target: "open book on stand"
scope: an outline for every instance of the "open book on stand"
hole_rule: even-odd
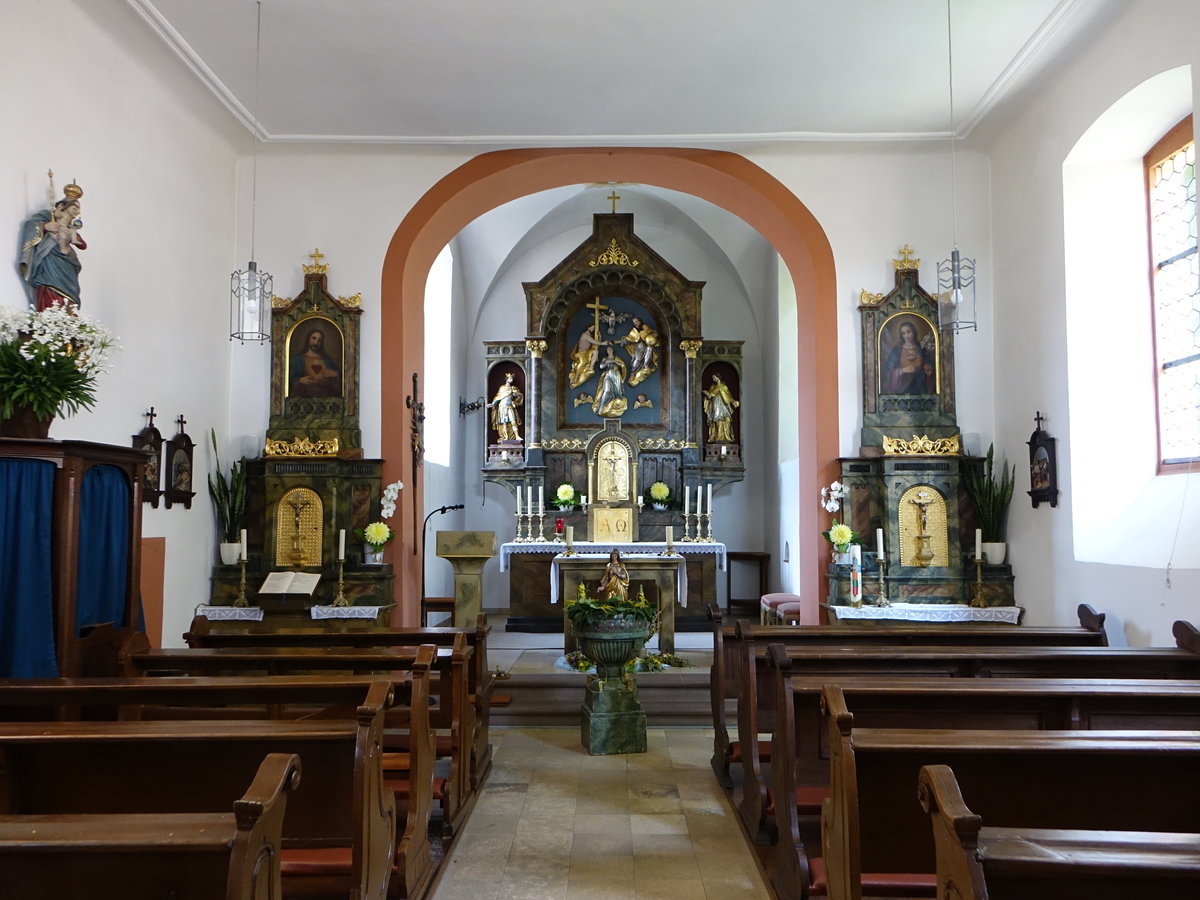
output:
[[[288,571],[278,571],[270,573],[259,589],[258,594],[301,594],[312,595],[320,580],[320,573],[312,573]]]

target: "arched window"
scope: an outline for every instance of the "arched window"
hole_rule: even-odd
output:
[[[1150,228],[1151,295],[1153,312],[1155,359],[1157,376],[1158,464],[1160,474],[1190,470],[1191,464],[1200,461],[1200,262],[1197,250],[1197,214],[1194,140],[1192,119],[1190,115],[1165,135],[1144,157]]]

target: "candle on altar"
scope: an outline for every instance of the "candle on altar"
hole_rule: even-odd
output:
[[[532,486],[527,486],[526,491],[526,505],[528,513],[531,517],[534,513]]]
[[[518,485],[516,492],[516,515],[519,517],[522,513],[522,493]]]
[[[884,556],[884,547],[883,528],[876,528],[877,552],[877,558],[882,560]]]
[[[565,538],[566,546],[568,550],[572,549],[573,543],[574,530],[573,526],[566,526],[565,533]]]
[[[338,561],[344,561],[345,557],[345,529],[339,529],[338,556]]]
[[[665,532],[666,534],[666,548],[668,553],[673,552],[673,526],[666,526]]]
[[[685,495],[684,512],[685,516],[690,515],[690,485],[685,485]]]
[[[247,542],[247,533],[246,529],[242,529],[240,533],[240,561],[248,561]]]
[[[643,509],[644,503],[644,499],[642,496],[638,496],[637,503],[639,510]]]
[[[706,512],[711,518],[712,512],[712,485],[710,481],[707,486]]]
[[[588,501],[586,495],[581,495],[581,509],[586,509]]]
[[[851,605],[856,607],[862,604],[862,578],[861,545],[852,543],[849,548],[851,557],[851,574],[850,587]]]
[[[538,485],[538,516],[544,516],[544,489],[542,485]]]
[[[564,530],[564,519],[560,517],[556,519],[555,525],[557,534],[563,534]]]
[[[975,536],[975,559],[978,560],[982,559],[982,534],[981,529],[976,529]]]

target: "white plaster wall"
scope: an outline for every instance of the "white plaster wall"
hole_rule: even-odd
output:
[[[75,178],[84,190],[81,295],[83,313],[104,322],[118,335],[123,349],[114,357],[112,373],[100,378],[96,410],[54,422],[50,437],[124,445],[146,423],[141,414],[153,404],[164,438],[176,433],[172,420],[182,413],[197,447],[194,476],[199,489],[191,509],[144,506],[143,535],[167,538],[164,641],[177,646],[197,603],[206,602],[215,536],[214,520],[204,483],[208,472],[207,434],[212,425],[224,437],[229,390],[228,283],[235,256],[231,226],[235,210],[236,130],[230,117],[121,1],[100,0],[91,8],[104,7],[102,26],[81,6],[66,0],[8,0],[0,33],[0,69],[9,88],[0,95],[0,120],[7,124],[0,152],[0,212],[12,263],[3,270],[0,304],[22,306],[27,302],[15,266],[21,220],[48,204],[46,171],[53,168],[57,188]]]
[[[1108,614],[1110,641],[1140,645],[1173,643],[1169,630],[1174,619],[1199,617],[1200,571],[1192,565],[1167,572],[1159,562],[1123,566],[1078,560],[1073,543],[1073,520],[1104,497],[1077,498],[1072,459],[1077,454],[1104,452],[1094,445],[1073,446],[1075,409],[1068,390],[1066,280],[1064,265],[1063,162],[1082,135],[1107,109],[1136,86],[1163,71],[1190,63],[1194,80],[1200,69],[1200,7],[1189,0],[1148,0],[1127,6],[1059,69],[1039,82],[1038,93],[990,125],[988,153],[992,159],[997,307],[995,341],[998,364],[995,393],[997,446],[1018,465],[1018,484],[1009,524],[1010,555],[1018,567],[1018,591],[1031,624],[1069,621],[1076,604],[1088,601]],[[1192,549],[1200,543],[1200,523],[1194,515],[1181,520],[1180,509],[1189,490],[1196,495],[1195,475],[1162,477],[1143,498],[1142,513],[1161,538]],[[1058,441],[1060,500],[1058,508],[1032,508],[1021,492],[1028,490],[1027,441],[1036,409],[1047,415],[1046,428]],[[1132,422],[1146,428],[1145,419],[1115,403],[1109,406],[1107,440],[1123,442]],[[1120,473],[1107,486],[1088,490],[1113,491],[1113,502],[1124,503]],[[1121,308],[1136,316],[1126,300],[1109,298],[1097,307]],[[1108,333],[1119,342],[1125,325],[1115,320]],[[1119,241],[1114,240],[1107,253],[1123,254]]]

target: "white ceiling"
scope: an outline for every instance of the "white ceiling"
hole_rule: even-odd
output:
[[[915,139],[945,137],[951,130],[947,0],[611,0],[601,3],[552,0],[263,0],[257,102],[255,83],[256,3],[252,0],[127,0],[241,120],[258,121],[263,139],[517,146],[598,144],[716,144],[750,140],[837,139]],[[1025,87],[1059,50],[1120,0],[951,0],[955,134],[964,135],[1011,92]]]

